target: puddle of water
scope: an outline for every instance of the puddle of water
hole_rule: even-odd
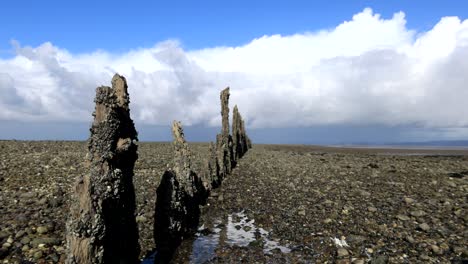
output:
[[[211,259],[215,256],[215,251],[219,243],[221,228],[215,227],[212,234],[206,235],[202,235],[203,230],[205,230],[204,224],[199,228],[199,232],[196,235],[197,238],[193,241],[192,249],[193,247],[192,254],[190,257],[190,263],[202,263],[206,262]],[[214,224],[218,225],[221,223],[218,221]]]
[[[215,250],[221,245],[247,247],[252,243],[258,242],[263,244],[263,252],[266,254],[270,254],[272,250],[278,249],[283,253],[290,253],[291,249],[286,246],[281,245],[278,241],[268,239],[269,232],[264,229],[255,226],[255,220],[247,217],[243,211],[241,212],[228,215],[228,220],[226,225],[222,225],[220,220],[215,221],[214,227],[212,233],[204,235],[205,226],[200,227],[195,239],[192,245],[193,249],[190,258],[190,263],[203,263],[215,257]]]
[[[255,246],[262,246],[264,254],[271,254],[273,250],[278,250],[284,253],[289,253],[292,251],[288,246],[282,245],[276,240],[269,239],[269,232],[262,228],[256,227],[254,219],[250,219],[245,215],[244,211],[241,212],[228,215],[226,224],[226,219],[217,219],[208,226],[202,225],[198,230],[193,241],[185,245],[189,247],[189,262],[195,264],[205,263],[210,260],[216,257],[216,249],[225,246],[231,247],[232,246],[244,247]],[[140,263],[145,264],[153,264],[156,253],[154,253],[149,257],[146,258]]]

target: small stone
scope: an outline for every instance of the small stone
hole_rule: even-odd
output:
[[[337,251],[338,258],[339,257],[345,257],[349,255],[348,251],[344,248],[339,248]]]
[[[54,253],[48,256],[48,257],[55,263],[59,262],[59,258],[57,254]]]
[[[368,248],[366,249],[367,253],[372,254],[374,252],[372,248]]]
[[[371,193],[363,190],[362,189],[361,194],[362,196],[366,197],[370,197],[371,195]]]
[[[416,201],[414,199],[407,197],[405,197],[404,200],[406,204],[412,204]]]
[[[366,262],[362,259],[356,259],[351,262],[354,264],[363,264]]]
[[[373,259],[372,258],[371,264],[385,264],[389,262],[389,260],[388,256],[382,255],[380,256],[378,256]]]
[[[21,230],[17,232],[15,236],[15,238],[19,238],[25,235],[26,232],[23,230]]]
[[[0,240],[1,240],[9,236],[9,234],[8,233],[4,231],[0,231]]]
[[[33,255],[34,259],[38,260],[38,259],[42,258],[43,255],[42,251],[38,250],[40,251],[36,251]]]
[[[323,221],[325,224],[328,224],[332,222],[332,219],[328,218]]]
[[[450,247],[445,243],[441,243],[440,245],[440,249],[444,251],[446,251],[450,249]]]
[[[430,231],[430,228],[428,224],[427,223],[423,223],[418,226],[419,228],[420,229],[427,232],[429,229]]]
[[[305,210],[300,210],[299,212],[298,210],[298,215],[305,216],[306,214]]]
[[[407,241],[410,243],[414,243],[415,241],[413,237],[411,236],[407,236],[406,238],[406,242]]]
[[[416,217],[420,217],[425,215],[427,214],[423,211],[421,210],[418,210],[410,212],[411,215]]]
[[[406,221],[410,220],[410,217],[409,217],[405,215],[399,215],[395,216],[398,217],[396,218],[402,221]]]
[[[442,253],[441,249],[436,245],[431,245],[431,249],[434,253],[438,255]]]
[[[455,182],[451,181],[450,182],[449,180],[448,185],[453,188],[457,187],[457,184]]]
[[[38,228],[37,226],[36,232],[40,234],[46,234],[48,232],[48,228],[45,226],[39,226]]]
[[[30,244],[28,243],[32,240],[30,238],[26,236],[27,237],[23,237],[20,242],[23,244]]]
[[[367,210],[370,212],[376,212],[377,210],[377,208],[370,206],[372,207],[368,207]]]
[[[15,241],[11,238],[13,237],[9,237],[7,240],[8,241],[6,242],[11,244]]]
[[[3,248],[7,249],[11,247],[11,243],[6,242],[6,243],[3,244],[2,247]]]
[[[41,205],[43,205],[47,204],[48,200],[45,196],[44,198],[43,198],[37,202]]]
[[[22,251],[25,252],[29,251],[30,247],[28,245],[24,245],[22,248]]]
[[[30,244],[35,247],[36,247],[40,244],[45,244],[49,246],[55,245],[59,245],[63,242],[60,239],[52,237],[43,237],[39,238],[36,238],[32,240]]]

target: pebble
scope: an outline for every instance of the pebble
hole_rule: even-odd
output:
[[[30,238],[26,236],[27,237],[24,237],[19,241],[23,244],[27,244],[32,240]]]
[[[48,232],[48,228],[45,226],[39,226],[38,228],[37,226],[36,232],[40,234],[46,234]]]
[[[438,255],[442,253],[441,249],[436,245],[431,245],[431,249],[434,253]]]
[[[410,212],[411,215],[416,217],[420,217],[425,215],[427,214],[423,211],[421,210],[418,210]]]
[[[21,230],[17,232],[15,236],[15,238],[19,238],[25,235],[26,232],[23,230]]]
[[[402,221],[406,221],[410,220],[410,217],[409,217],[405,215],[399,215],[395,216],[400,220]]]
[[[299,212],[298,210],[298,215],[305,216],[306,214],[305,210],[300,210]]]
[[[43,252],[39,250],[40,251],[36,251],[33,255],[34,259],[37,259],[35,260],[42,258],[43,254]]]
[[[414,199],[407,197],[405,197],[404,200],[406,204],[412,204],[416,201]]]
[[[428,230],[429,232],[430,228],[428,224],[427,223],[423,223],[418,226],[419,228],[420,229],[427,232]]]
[[[388,256],[382,255],[380,256],[378,256],[371,260],[371,264],[385,264],[389,262],[389,260]]]
[[[3,248],[7,249],[11,247],[11,243],[6,242],[6,243],[3,244],[2,247]]]
[[[349,255],[349,252],[344,248],[339,248],[337,251],[338,258],[339,257],[345,257]]]
[[[370,206],[372,207],[368,207],[367,210],[370,212],[376,212],[377,210],[377,208]]]
[[[415,241],[413,237],[411,236],[407,236],[406,238],[406,242],[407,241],[410,243],[414,243]]]

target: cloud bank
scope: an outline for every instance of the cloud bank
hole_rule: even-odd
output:
[[[16,53],[12,58],[0,59],[0,119],[28,121],[90,121],[95,88],[101,85],[110,85],[111,76],[116,72],[125,75],[129,84],[132,116],[137,123],[166,125],[176,118],[186,125],[204,125],[215,126],[220,124],[219,90],[231,86],[231,107],[237,103],[249,127],[260,128],[347,124],[360,125],[414,125],[455,131],[468,127],[468,108],[465,103],[468,98],[468,20],[461,21],[458,17],[444,17],[428,32],[416,32],[407,28],[404,13],[400,12],[385,20],[370,9],[366,9],[334,28],[285,36],[278,35],[264,36],[238,47],[218,47],[187,51],[176,41],[166,41],[149,48],[141,48],[118,54],[101,51],[84,54],[73,54],[48,42],[35,48],[13,43]]]

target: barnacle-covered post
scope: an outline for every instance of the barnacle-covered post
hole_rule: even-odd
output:
[[[130,117],[128,89],[126,79],[116,73],[112,80],[112,87],[102,86],[96,89],[94,120],[90,129],[91,133],[88,143],[88,151],[87,160],[89,167],[89,173],[79,176],[73,190],[72,199],[66,234],[68,250],[67,263],[79,264],[88,263],[112,263],[131,264],[138,263],[139,252],[138,237],[138,230],[135,218],[135,193],[133,184],[134,166],[137,159],[137,132]]]

